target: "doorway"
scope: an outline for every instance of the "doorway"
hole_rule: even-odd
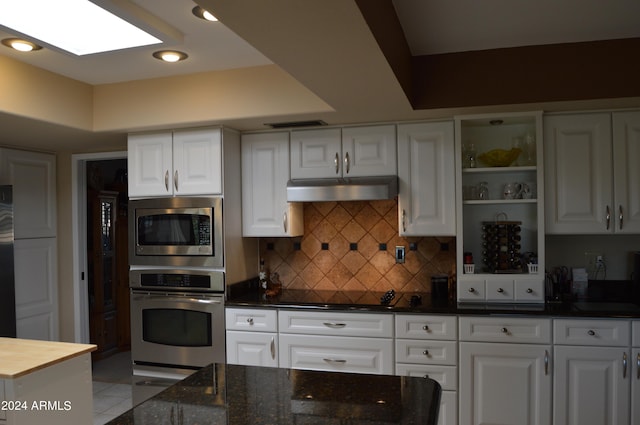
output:
[[[127,156],[127,152],[111,152],[72,155],[73,231],[74,293],[74,341],[81,343],[93,343],[99,346],[93,359],[105,358],[114,353],[130,349],[130,327],[128,277]]]
[[[100,360],[118,352],[130,350],[130,323],[128,277],[128,216],[127,163],[126,159],[86,161],[86,241],[88,265],[87,272],[88,305],[89,311],[89,342],[98,346],[92,354],[93,360]]]

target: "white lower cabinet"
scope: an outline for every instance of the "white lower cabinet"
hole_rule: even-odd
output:
[[[460,317],[459,371],[460,375],[459,388],[459,425],[517,424],[538,425],[551,424],[552,394],[552,379],[550,366],[551,346],[551,319],[475,317]]]
[[[631,370],[630,359],[630,322],[623,320],[592,319],[578,320],[567,320],[559,319],[554,321],[554,357],[555,361],[554,376],[554,425],[594,425],[609,424],[622,425],[639,423],[629,421],[631,388],[630,381]]]
[[[632,355],[631,362],[632,360],[631,389],[631,424],[640,424],[640,320],[638,321],[633,321],[632,326]]]
[[[228,308],[225,315],[226,323],[226,337],[227,363],[232,364],[253,365],[257,366],[278,367],[278,357],[277,310],[271,309],[232,309]]]
[[[438,382],[442,386],[442,391],[438,425],[457,425],[458,419],[457,391],[458,387],[457,361],[458,357],[457,328],[457,317],[441,315],[396,314],[395,321],[396,340],[395,344],[396,364],[396,375],[405,376],[428,377]]]
[[[394,374],[393,347],[393,314],[323,312],[309,312],[282,310],[278,314],[280,366],[285,368],[380,374]]]

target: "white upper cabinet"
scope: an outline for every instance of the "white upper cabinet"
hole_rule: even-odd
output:
[[[52,154],[9,149],[0,149],[0,184],[13,185],[14,221],[14,235],[16,239],[51,237],[56,237],[56,157]]]
[[[547,191],[545,214],[547,234],[587,234],[640,233],[640,172],[637,165],[640,160],[640,112],[619,113],[599,113],[549,116],[545,117],[545,165],[547,169],[545,184]]]
[[[614,170],[614,215],[617,220],[614,232],[621,233],[640,233],[640,111],[633,112],[622,112],[613,114],[613,148]]]
[[[200,129],[170,132],[130,135],[128,141],[129,197],[195,195],[222,195],[222,138],[220,129]]]
[[[454,122],[433,122],[429,123],[403,124],[398,126],[398,160],[399,194],[398,198],[399,224],[400,236],[450,236],[456,234],[455,187],[454,144]]]
[[[396,134],[394,125],[373,125],[360,127],[330,128],[311,130],[297,130],[291,132],[291,179],[347,177],[395,175],[397,171],[396,148]]]
[[[243,235],[254,237],[298,236],[303,234],[303,203],[287,203],[286,187],[289,176],[289,132],[275,132],[270,133],[246,134],[242,136],[242,195]]]

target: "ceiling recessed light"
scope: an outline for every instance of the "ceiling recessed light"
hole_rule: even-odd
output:
[[[163,51],[157,51],[153,53],[153,57],[160,60],[167,62],[176,62],[184,60],[189,56],[186,53],[178,51],[165,50]]]
[[[0,1],[0,25],[11,29],[47,44],[77,55],[84,55],[162,43],[161,40],[88,0],[67,0],[61,1],[39,0]]]
[[[199,18],[209,21],[210,21],[214,22],[219,20],[212,14],[206,10],[199,6],[195,6],[192,10],[192,13]]]
[[[6,46],[22,52],[28,52],[38,50],[40,50],[42,47],[36,44],[26,40],[18,38],[6,38],[1,41],[2,44]]]

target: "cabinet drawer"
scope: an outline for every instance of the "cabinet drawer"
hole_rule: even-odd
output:
[[[280,310],[278,318],[280,333],[291,333],[313,335],[347,336],[366,337],[378,337],[389,338],[393,337],[393,315],[389,314],[350,313],[328,312],[305,312]]]
[[[466,279],[464,280],[460,279],[457,284],[457,293],[458,301],[463,302],[485,302],[485,281],[482,279]]]
[[[416,340],[398,339],[396,342],[396,362],[401,363],[430,364],[455,365],[457,358],[457,342],[453,341],[421,340]]]
[[[635,347],[640,347],[640,321],[633,321],[632,324],[632,346]]]
[[[441,385],[443,390],[456,390],[458,381],[457,372],[457,367],[453,366],[425,365],[399,363],[396,366],[396,375],[402,376],[423,377],[427,377],[436,381]]]
[[[244,309],[228,308],[225,310],[226,328],[228,330],[242,330],[256,332],[277,332],[277,310],[273,309]]]
[[[408,315],[400,314],[395,316],[395,326],[396,338],[424,339],[453,340],[457,339],[457,316],[433,315]]]
[[[467,341],[500,342],[523,343],[551,343],[551,319],[522,318],[502,317],[498,318],[494,317],[461,317],[459,321],[460,325],[460,341]]]
[[[393,351],[393,340],[378,338],[354,338],[311,335],[307,336],[288,334],[280,334],[279,338],[280,358],[280,367],[287,368],[359,373],[383,374],[392,375],[394,370]]]
[[[604,320],[600,319],[594,320],[590,319],[578,320],[572,320],[558,319],[554,321],[554,344],[575,345],[614,346],[626,346],[630,345],[630,322],[623,320]]]
[[[514,283],[511,279],[511,281],[500,280],[496,281],[492,280],[486,280],[486,300],[490,302],[513,302],[514,298]]]
[[[515,281],[514,296],[516,302],[544,302],[544,281],[541,277],[532,279],[528,278],[518,279]]]

